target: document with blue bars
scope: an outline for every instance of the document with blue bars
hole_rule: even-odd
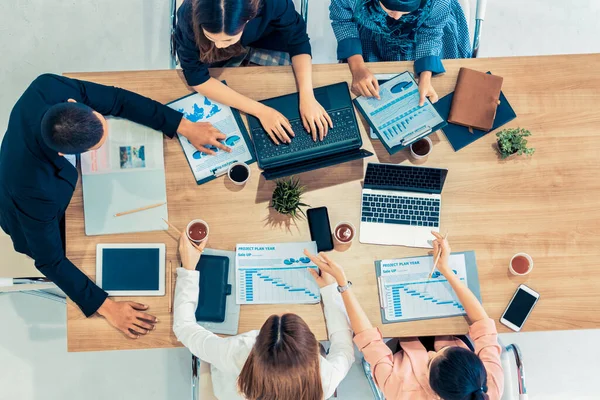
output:
[[[428,276],[433,266],[433,257],[429,256],[384,260],[376,262],[382,317],[384,323],[448,317],[466,315],[464,308],[448,282],[440,272],[436,269],[429,280]],[[473,292],[479,297],[479,285],[473,252],[450,254],[449,265],[453,272],[468,286],[477,289]]]
[[[320,302],[320,293],[318,285],[309,273],[308,268],[318,268],[304,253],[304,249],[308,249],[311,253],[316,254],[317,250],[316,242],[299,242],[295,243],[261,244],[238,244],[236,248],[236,298],[238,304],[314,304]]]

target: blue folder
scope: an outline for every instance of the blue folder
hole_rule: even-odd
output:
[[[484,131],[473,129],[473,133],[469,132],[469,128],[459,125],[448,123],[442,130],[455,151],[457,151],[463,148],[516,118],[515,112],[502,91],[500,97],[500,104],[498,105],[492,129],[489,131]],[[448,119],[454,92],[452,92],[439,100],[434,106],[437,111],[445,121]]]
[[[450,254],[464,254],[468,286],[469,288],[481,303],[480,286],[476,260],[474,251],[466,251],[464,252],[454,252]],[[432,319],[427,317],[408,319],[401,321],[395,321],[386,319],[385,312],[385,308],[380,309],[382,324],[400,323],[419,320]],[[381,261],[375,261],[376,275],[378,279],[381,275]],[[380,286],[378,283],[378,290],[380,290]],[[440,318],[448,318],[446,317],[437,317]],[[424,258],[431,256],[423,256]],[[414,258],[413,256],[408,258]]]

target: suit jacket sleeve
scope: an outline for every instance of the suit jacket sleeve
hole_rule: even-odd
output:
[[[292,0],[280,0],[275,3],[275,8],[274,17],[270,24],[275,28],[274,34],[269,35],[269,40],[275,40],[282,43],[287,43],[287,51],[291,58],[297,55],[304,54],[311,55],[311,49],[309,37],[307,33],[307,27],[305,22],[295,9]]]
[[[46,277],[52,281],[62,290],[80,307],[84,314],[88,317],[95,313],[107,297],[107,293],[102,290],[73,264],[64,254],[60,232],[57,206],[42,193],[31,189],[25,197],[15,199],[17,215],[29,248],[35,261],[35,265]]]
[[[170,138],[174,136],[181,121],[182,114],[165,105],[148,98],[121,88],[93,83],[50,74],[46,74],[37,78],[35,82],[36,89],[42,92],[48,103],[58,103],[66,101],[70,98],[89,106],[100,114],[124,118],[162,132]]]
[[[207,65],[200,61],[200,51],[196,43],[192,23],[192,7],[190,1],[185,1],[179,9],[177,13],[177,24],[174,35],[177,53],[186,81],[189,86],[197,86],[204,83],[210,79],[209,69]]]

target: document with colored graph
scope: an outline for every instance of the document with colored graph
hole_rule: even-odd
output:
[[[376,262],[381,309],[383,322],[387,323],[467,315],[457,296],[448,282],[439,271],[435,270],[431,278],[427,278],[433,266],[433,257],[428,256],[410,258],[381,260]],[[455,275],[471,289],[479,299],[479,284],[474,252],[452,253],[449,259],[449,265]]]
[[[317,253],[316,242],[298,242],[294,243],[260,244],[238,244],[236,248],[236,298],[238,304],[314,304],[320,301],[320,289],[309,272],[307,268],[318,268],[304,253],[304,249],[308,249],[313,255]]]

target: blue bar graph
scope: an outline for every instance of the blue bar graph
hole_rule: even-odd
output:
[[[239,288],[238,303],[245,304],[271,304],[294,303],[318,303],[320,300],[320,291],[314,280],[305,267],[291,267],[273,267],[263,268],[259,267],[251,268],[239,268]]]

